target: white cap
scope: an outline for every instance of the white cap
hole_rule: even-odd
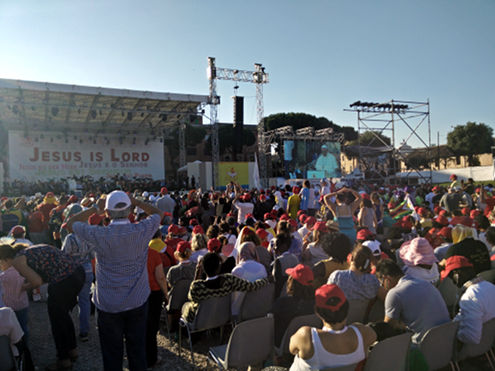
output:
[[[148,197],[149,195],[150,194],[146,191],[145,190],[142,194],[142,197]]]
[[[130,199],[126,193],[122,191],[116,190],[107,195],[106,199],[105,208],[105,209],[115,211],[119,211],[124,210],[132,205]]]
[[[370,240],[363,242],[362,245],[368,247],[375,256],[379,256],[381,253],[381,247],[380,249],[381,244],[379,241],[375,240]]]

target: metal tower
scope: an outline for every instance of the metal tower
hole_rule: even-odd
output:
[[[258,157],[261,186],[266,188],[267,180],[266,149],[263,119],[264,114],[263,97],[263,84],[268,83],[268,75],[265,71],[265,69],[261,64],[255,63],[255,71],[250,71],[216,67],[214,57],[208,57],[208,65],[207,74],[209,82],[209,89],[210,119],[212,127],[211,141],[212,143],[212,152],[213,184],[216,189],[217,185],[218,174],[218,164],[220,159],[218,135],[217,106],[220,102],[220,98],[216,92],[216,80],[230,80],[238,82],[247,82],[256,84],[257,122],[258,126]]]

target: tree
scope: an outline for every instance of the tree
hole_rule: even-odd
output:
[[[346,140],[352,140],[357,138],[357,132],[351,127],[342,127],[336,124],[324,117],[317,118],[316,116],[304,113],[290,113],[279,113],[270,115],[264,118],[264,124],[265,130],[273,130],[285,126],[292,126],[293,130],[295,130],[306,127],[314,127],[316,130],[326,128],[333,128],[335,132],[343,132]]]
[[[352,145],[356,145],[361,144],[359,145],[365,146],[380,147],[385,146],[385,143],[389,146],[391,142],[390,138],[383,135],[378,132],[367,131],[359,135],[359,142],[357,139],[348,144]],[[382,139],[381,140],[377,138],[377,136]]]
[[[459,125],[455,127],[453,131],[449,132],[447,136],[447,143],[450,149],[458,156],[467,156],[469,166],[475,166],[480,163],[474,155],[491,152],[491,147],[494,143],[493,136],[493,129],[483,123],[477,124],[474,122],[467,122],[466,125]]]

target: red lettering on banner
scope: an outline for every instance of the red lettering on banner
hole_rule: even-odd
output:
[[[103,160],[103,156],[102,152],[96,152],[96,161],[101,162]]]
[[[116,157],[115,153],[115,149],[112,148],[111,151],[111,160],[112,162],[116,162],[120,160],[118,159],[120,158]]]
[[[38,161],[39,157],[39,149],[36,147],[34,147],[34,149],[33,158],[29,158],[30,161],[35,162],[33,161]]]
[[[60,159],[60,153],[58,152],[53,152],[52,156],[53,160],[53,161],[58,162]]]
[[[50,161],[50,152],[46,151],[42,151],[41,153],[41,157],[42,161],[46,161],[44,162]]]
[[[52,151],[54,152],[46,151],[40,151],[38,147],[34,147],[33,152],[33,157],[29,158],[29,161],[34,162],[40,161],[47,162],[53,161],[58,162],[62,160],[65,162],[75,161],[79,162],[82,158],[81,152],[66,152]]]
[[[114,162],[127,162],[131,161],[138,162],[145,162],[149,160],[150,156],[147,152],[122,152],[120,156],[121,157],[117,156],[114,149],[111,149],[111,161]]]

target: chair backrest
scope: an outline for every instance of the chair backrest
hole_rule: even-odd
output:
[[[388,338],[375,344],[368,356],[365,364],[364,371],[396,370],[400,371],[405,369],[407,357],[411,340],[412,333],[406,333]]]
[[[457,298],[459,291],[458,287],[455,285],[450,277],[448,277],[444,279],[438,284],[438,289],[440,292],[448,308],[452,308],[456,304]]]
[[[183,279],[185,280],[180,280],[176,282],[176,283],[172,288],[169,293],[169,302],[167,306],[167,310],[171,311],[172,310],[180,310],[183,304],[187,301],[187,297],[190,287],[192,280],[187,280]]]
[[[0,371],[14,371],[17,369],[14,357],[12,351],[10,342],[10,338],[6,335],[2,335],[0,338]]]
[[[434,327],[427,331],[420,343],[420,349],[425,358],[429,368],[433,370],[448,366],[453,357],[456,335],[459,323],[455,321],[452,321],[447,323]]]
[[[247,320],[266,316],[268,312],[272,309],[273,301],[274,301],[275,285],[271,283],[264,286],[257,290],[246,293],[246,294],[240,308],[238,322]]]
[[[481,355],[489,351],[494,343],[495,337],[495,317],[483,324],[481,340],[479,344],[464,344],[458,356],[460,360],[467,358],[476,357]]]
[[[226,367],[231,368],[242,368],[261,363],[270,358],[273,347],[274,331],[274,322],[273,317],[263,317],[245,321],[238,324],[233,330],[228,343],[225,356]]]
[[[275,349],[278,355],[289,354],[289,345],[291,336],[302,326],[307,326],[321,328],[323,324],[320,318],[315,314],[308,315],[298,316],[292,319],[287,328],[282,338],[280,347]]]
[[[369,302],[369,300],[349,300],[349,309],[347,317],[347,323],[351,324],[355,322],[363,323],[365,317]]]
[[[204,300],[199,303],[197,314],[191,328],[192,331],[200,331],[219,327],[229,322],[231,317],[230,294],[224,296],[211,298]]]

